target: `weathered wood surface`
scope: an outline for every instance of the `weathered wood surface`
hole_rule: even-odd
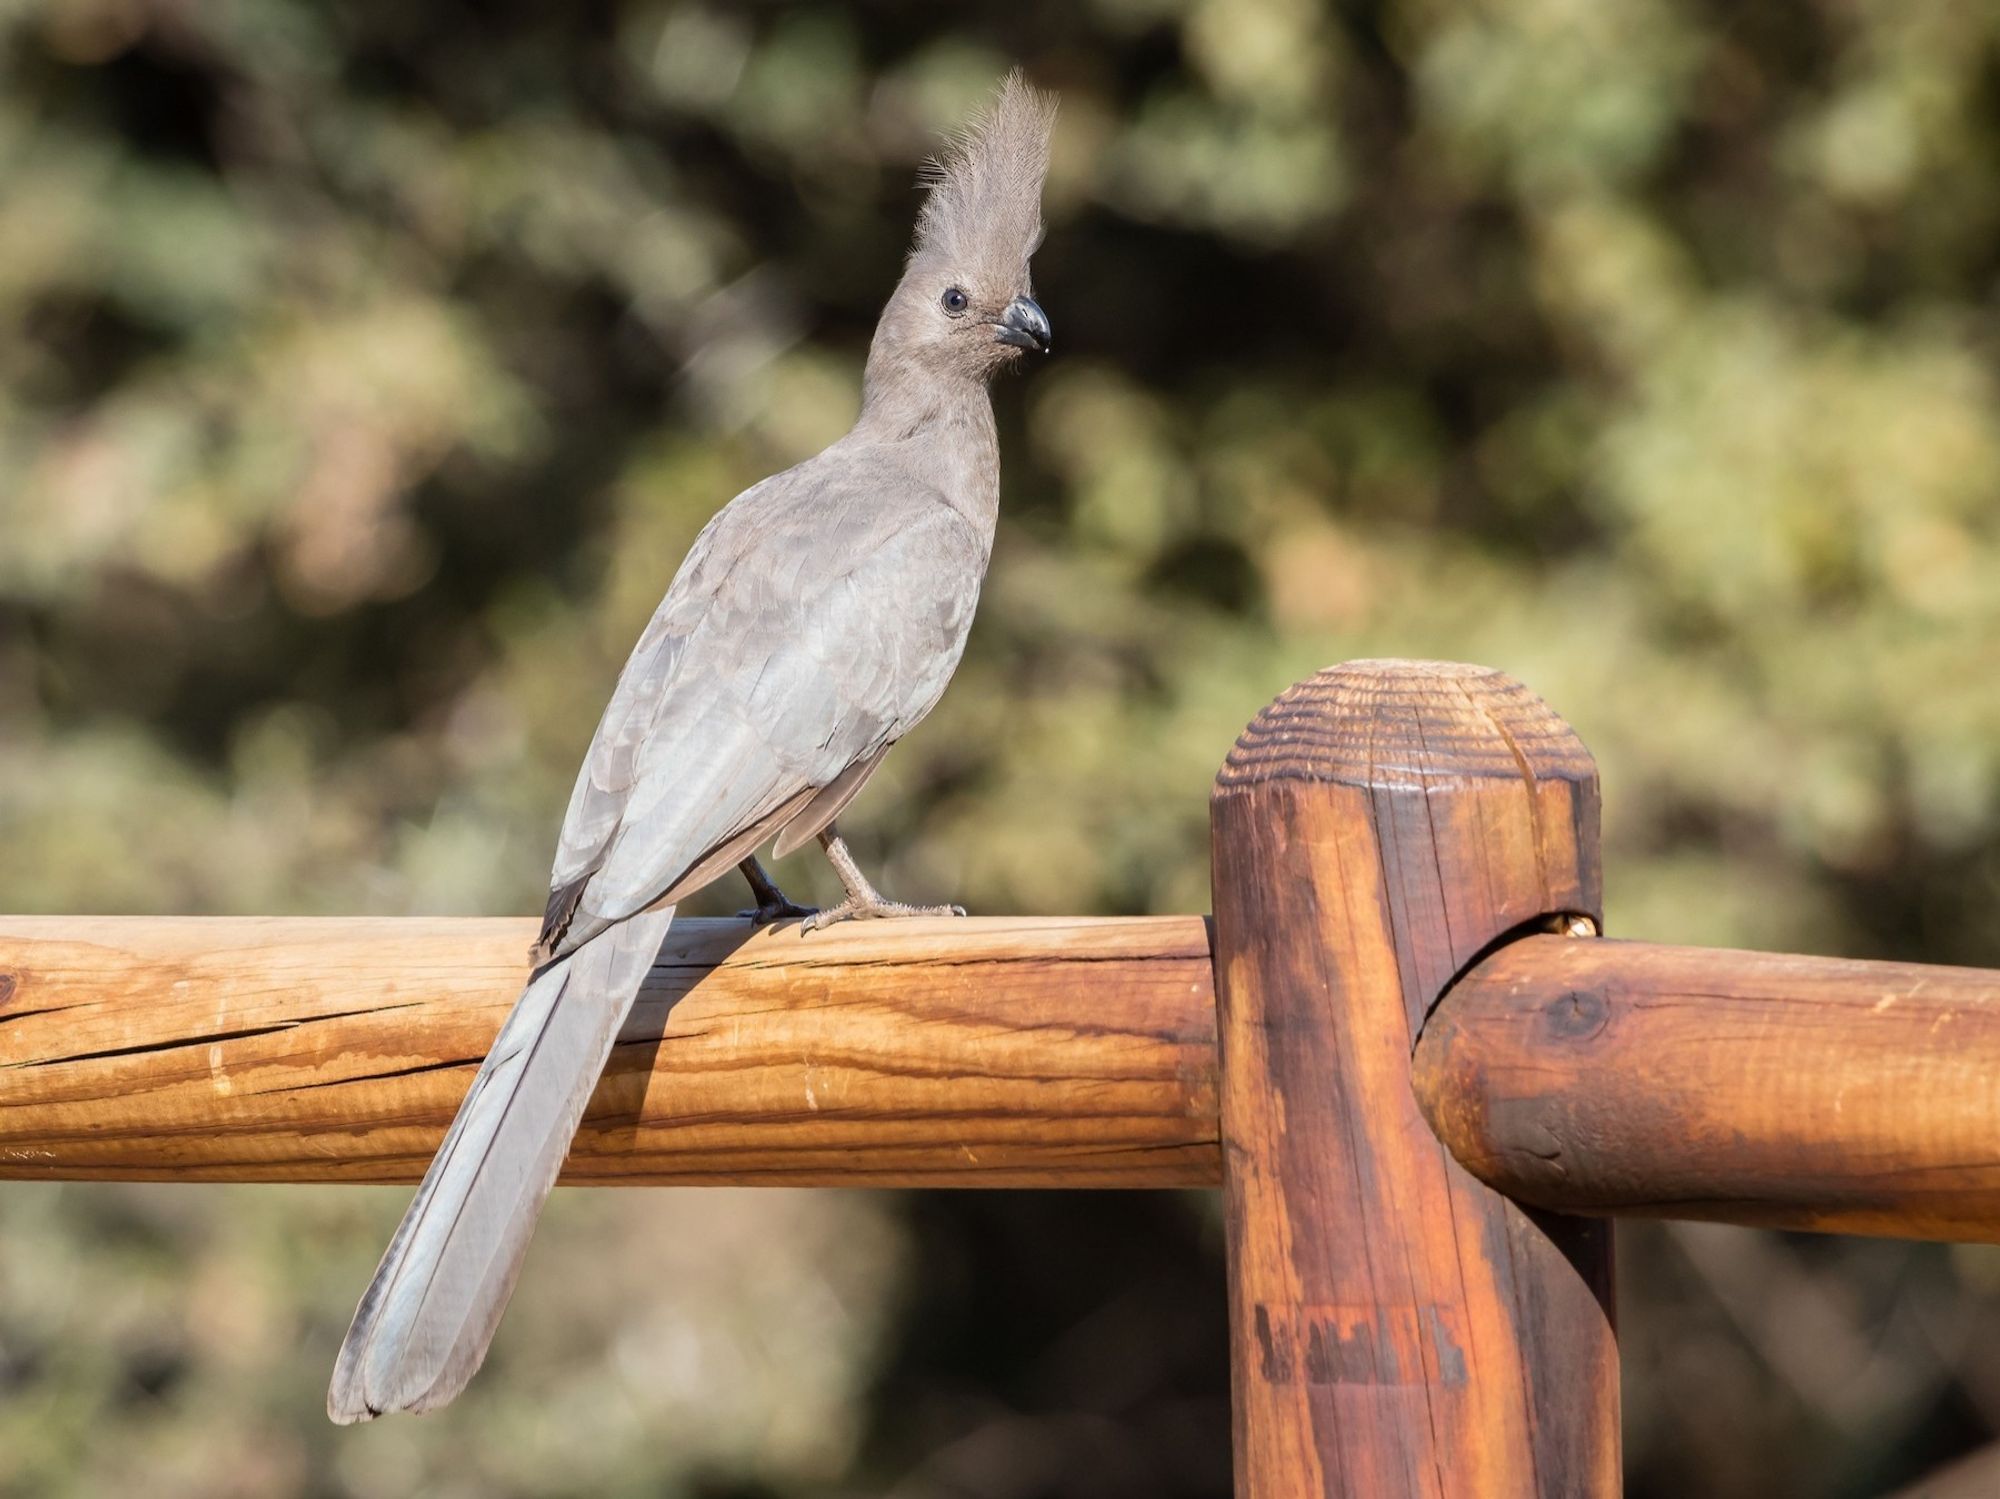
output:
[[[574,1182],[1153,1187],[1215,1183],[1219,1177],[1212,961],[1203,917],[1131,919],[918,920],[849,924],[802,938],[794,924],[752,934],[741,921],[677,922],[586,1115],[564,1178]],[[0,918],[0,1178],[408,1182],[418,1180],[524,978],[535,920]]]
[[[1220,774],[1212,803],[1217,981],[1221,1018],[1224,1179],[1229,1251],[1238,1494],[1246,1499],[1331,1495],[1528,1496],[1616,1494],[1619,1486],[1618,1369],[1611,1319],[1609,1225],[1528,1214],[1459,1168],[1423,1121],[1410,1082],[1411,1049],[1435,995],[1491,941],[1551,913],[1598,914],[1597,784],[1592,760],[1564,723],[1515,681],[1485,668],[1363,661],[1327,671],[1286,693],[1250,726]]]
[[[1538,936],[1504,947],[1469,972],[1438,1007],[1417,1051],[1416,1086],[1432,1125],[1469,1170],[1511,1197],[1565,1211],[1662,1216],[1914,1238],[2000,1240],[2000,972]]]

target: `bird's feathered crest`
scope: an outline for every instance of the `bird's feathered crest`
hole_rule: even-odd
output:
[[[1055,98],[1029,86],[1018,69],[1005,79],[992,106],[951,140],[941,154],[928,164],[921,179],[929,190],[917,223],[912,260],[937,258],[952,265],[990,267],[1016,275],[1039,243],[1042,231],[1041,198],[1056,110]]]

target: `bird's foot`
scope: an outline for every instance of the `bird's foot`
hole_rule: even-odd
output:
[[[871,899],[851,896],[834,906],[807,916],[801,926],[801,934],[855,919],[894,919],[912,917],[965,917],[965,908],[954,904],[934,905],[915,905],[884,899],[878,895]]]
[[[798,905],[778,892],[776,899],[763,901],[756,908],[740,910],[736,913],[738,917],[751,921],[754,926],[761,926],[796,918],[817,918],[820,908]]]
[[[809,917],[816,913],[817,908],[802,906],[791,901],[762,868],[753,854],[737,866],[750,885],[752,894],[758,903],[755,908],[738,911],[737,915],[759,927],[787,919]]]

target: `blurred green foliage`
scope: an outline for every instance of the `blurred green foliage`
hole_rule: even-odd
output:
[[[1653,937],[2000,964],[2000,9],[1924,1],[1500,0],[1106,0],[972,4],[307,5],[286,0],[9,0],[0,22],[0,907],[17,911],[517,912],[537,909],[562,798],[618,665],[699,525],[736,490],[838,435],[855,411],[864,344],[908,238],[915,162],[1018,60],[1064,97],[1037,281],[1061,354],[998,393],[1007,470],[1002,536],[966,664],[935,718],[891,759],[848,828],[890,889],[996,912],[1206,909],[1205,790],[1224,749],[1264,700],[1318,664],[1365,654],[1451,656],[1509,668],[1574,721],[1604,765],[1613,929]],[[564,1194],[487,1374],[450,1414],[341,1435],[319,1424],[317,1386],[400,1194],[11,1188],[0,1194],[0,1493],[1169,1495],[1221,1493],[1226,1425],[1214,1243],[1200,1211],[1132,1200]],[[1672,1232],[1628,1234],[1629,1445],[1635,1494],[1861,1494],[2000,1430],[1994,1262],[1981,1254]]]

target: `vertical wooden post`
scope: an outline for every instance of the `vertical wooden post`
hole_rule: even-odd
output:
[[[1619,1492],[1618,1373],[1611,1314],[1609,1225],[1525,1211],[1473,1179],[1445,1152],[1421,1116],[1410,1082],[1412,1049],[1431,1005],[1457,972],[1497,938],[1559,912],[1600,916],[1595,764],[1568,726],[1521,684],[1489,668],[1365,660],[1324,671],[1280,697],[1248,728],[1220,772],[1211,807],[1238,1499],[1420,1495],[1482,1499]]]

